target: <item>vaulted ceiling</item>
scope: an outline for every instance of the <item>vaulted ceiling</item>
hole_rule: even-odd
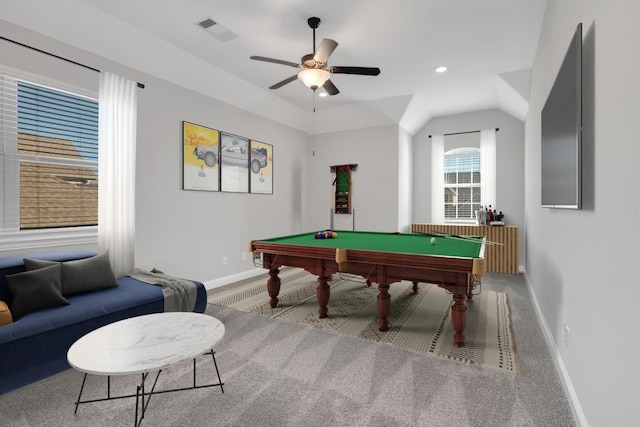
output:
[[[316,106],[315,133],[398,123],[413,135],[433,117],[496,108],[523,120],[527,111],[530,74],[547,0],[232,0],[58,0],[4,0],[2,18],[89,51],[307,132],[311,129],[311,110]],[[330,79],[340,91],[339,95],[320,97],[297,79],[274,91],[268,88],[300,71],[287,65],[251,60],[250,56],[257,55],[298,63],[302,56],[313,52],[313,32],[306,20],[314,15],[322,20],[316,31],[316,46],[326,37],[339,43],[327,62],[329,66],[380,67],[379,76],[333,74]],[[217,23],[207,31],[196,24],[208,18]],[[449,67],[443,74],[433,71],[440,64]]]

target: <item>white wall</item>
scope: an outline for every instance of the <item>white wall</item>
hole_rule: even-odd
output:
[[[637,400],[640,395],[640,375],[636,368],[639,351],[637,302],[640,296],[637,265],[639,254],[640,228],[632,224],[640,209],[640,198],[634,185],[640,181],[640,134],[638,130],[640,87],[638,76],[640,57],[636,52],[640,42],[637,19],[640,15],[640,2],[629,0],[596,1],[572,0],[549,0],[532,73],[531,102],[525,125],[525,200],[527,243],[527,276],[569,387],[580,422],[594,426],[618,426],[637,425]],[[583,197],[584,207],[581,211],[544,209],[540,207],[540,113],[574,31],[579,22],[583,22]],[[563,333],[565,323],[570,328],[569,345],[564,344]]]
[[[251,253],[243,260],[251,240],[300,232],[302,223],[301,192],[306,180],[304,171],[307,137],[303,133],[168,83],[147,79],[147,88],[139,93],[139,100],[136,196],[136,264],[143,268],[157,267],[172,274],[204,280],[212,280],[251,268]],[[181,123],[182,119],[274,145],[274,195],[236,193],[222,193],[181,190],[182,167]],[[229,264],[223,265],[223,257],[227,257]]]
[[[244,261],[242,255],[247,252],[250,240],[300,232],[302,224],[302,193],[307,181],[306,169],[308,136],[301,132],[140,72],[109,61],[1,20],[3,35],[20,42],[57,53],[70,59],[144,83],[147,87],[138,91],[137,178],[132,185],[136,185],[136,266],[148,269],[155,267],[173,275],[206,281],[253,269],[250,253]],[[182,120],[226,131],[274,145],[274,195],[269,195],[185,191],[181,189],[182,177]],[[97,91],[98,81],[97,73],[0,40],[0,63],[32,72],[70,81]],[[65,246],[46,250],[67,250],[75,247]],[[221,261],[225,255],[228,259],[227,266]],[[225,84],[213,80],[211,84]],[[32,251],[25,249],[13,253]],[[86,244],[78,247],[91,248]]]
[[[431,140],[428,135],[453,133],[495,128],[501,129],[496,133],[496,209],[504,212],[506,223],[520,227],[520,265],[524,264],[524,129],[522,122],[499,110],[496,109],[476,112],[439,117],[433,119],[413,137],[413,174],[414,178],[413,199],[413,222],[431,222]],[[445,151],[465,146],[480,147],[480,132],[471,134],[445,136]]]
[[[308,176],[312,177],[306,190],[305,205],[308,210],[303,227],[306,231],[320,230],[330,226],[330,212],[333,207],[332,197],[334,189],[332,185],[335,175],[330,172],[330,165],[351,164],[358,164],[357,170],[352,173],[352,207],[355,211],[354,215],[339,214],[334,216],[334,230],[342,229],[351,230],[354,225],[356,230],[380,231],[393,232],[398,231],[399,221],[398,215],[399,207],[399,133],[397,125],[378,127],[315,135],[315,155],[311,155],[313,147],[308,150]]]

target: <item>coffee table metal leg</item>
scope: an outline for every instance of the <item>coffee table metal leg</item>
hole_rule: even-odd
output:
[[[88,374],[86,373],[85,372],[83,379],[79,395],[75,405],[75,408],[74,415],[77,414],[78,406],[79,406],[83,390],[86,380]]]
[[[158,370],[157,374],[151,389],[148,394],[145,391],[145,385],[146,379],[149,374],[148,372],[143,374],[141,378],[141,385],[137,387],[136,398],[136,422],[135,427],[139,426],[144,418],[150,400],[154,393],[158,380],[160,373],[161,375],[162,370]],[[141,413],[139,421],[137,416],[138,410],[138,395],[140,392],[140,403]],[[145,402],[145,396],[148,396],[146,400]]]
[[[196,360],[194,357],[193,362],[193,388],[196,388]]]
[[[149,372],[141,374],[141,379],[140,384],[136,386],[136,393],[134,394],[111,396],[110,387],[110,376],[107,376],[107,398],[94,399],[82,401],[81,399],[88,373],[84,374],[79,395],[75,405],[75,409],[74,414],[77,414],[79,404],[136,397],[134,426],[139,427],[143,420],[152,395],[157,394],[168,393],[192,389],[215,387],[219,386],[223,394],[224,392],[223,383],[220,376],[219,370],[213,349],[203,355],[211,354],[218,382],[217,384],[197,385],[196,358],[193,359],[193,367],[194,371],[193,378],[193,386],[189,387],[155,391],[158,380],[162,370],[158,371],[151,390],[147,393],[145,386]]]
[[[139,403],[139,399],[141,387],[139,386],[137,386],[136,391],[136,396],[135,394],[136,399],[135,410],[135,414],[134,427],[138,427],[138,415]]]
[[[222,383],[219,372],[217,364],[215,357],[215,353],[212,349],[211,352],[210,352],[212,356],[214,365],[218,379],[218,382],[221,389],[221,392],[224,393],[223,383]],[[194,385],[195,387],[195,382]]]

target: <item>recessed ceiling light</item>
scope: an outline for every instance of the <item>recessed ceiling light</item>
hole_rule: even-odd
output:
[[[324,97],[328,96],[328,93],[323,91],[322,91],[318,93],[319,98],[320,97]]]
[[[442,73],[446,71],[447,71],[447,67],[445,66],[439,66],[435,68],[435,71],[438,73]]]

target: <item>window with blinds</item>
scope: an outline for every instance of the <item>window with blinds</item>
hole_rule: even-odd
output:
[[[475,219],[474,210],[480,205],[481,195],[480,150],[477,148],[459,148],[445,153],[444,158],[444,186],[445,220],[450,221],[467,221]]]
[[[8,183],[4,201],[14,202],[4,215],[4,230],[18,229],[23,230],[97,225],[98,219],[98,101],[86,97],[24,81],[4,77],[4,93],[12,93],[10,85],[15,84],[15,100],[4,103],[3,115],[5,125],[11,129],[11,120],[14,116],[16,134],[8,133],[3,136],[3,165],[5,179]],[[11,189],[17,190],[20,195],[12,197]],[[13,103],[16,112],[11,112]]]

